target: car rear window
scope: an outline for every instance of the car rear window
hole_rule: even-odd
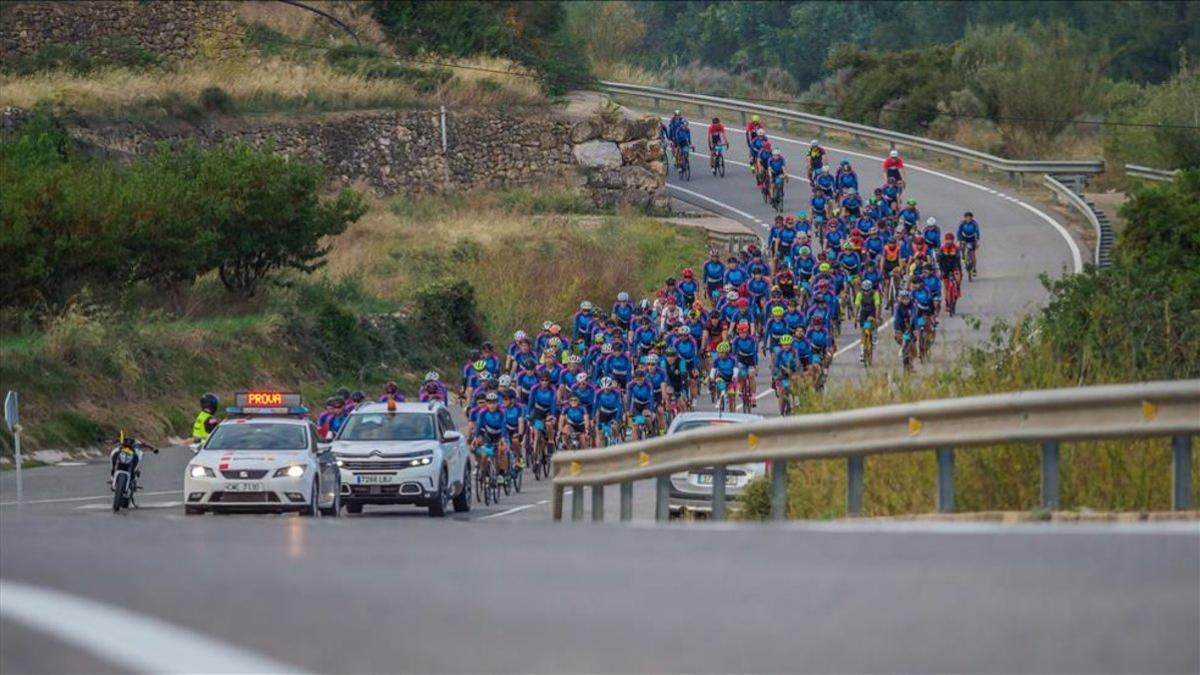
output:
[[[736,423],[729,420],[723,420],[712,419],[708,420],[697,420],[682,422],[678,426],[673,433],[678,433],[699,428],[719,426],[725,426]]]
[[[304,427],[291,424],[234,424],[221,424],[213,432],[205,446],[205,450],[226,450],[230,451],[251,450],[305,450],[308,446]]]
[[[337,438],[341,441],[402,441],[435,440],[435,431],[434,416],[426,413],[364,413],[351,415]]]

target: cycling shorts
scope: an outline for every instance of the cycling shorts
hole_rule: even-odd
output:
[[[596,420],[599,425],[607,424],[617,419],[617,411],[606,411],[602,409],[597,412]]]
[[[899,167],[891,167],[887,169],[887,178],[893,178],[897,181],[901,181],[901,173]]]
[[[580,433],[585,432],[586,428],[583,423],[576,423],[568,419],[568,425],[573,432]]]
[[[650,402],[640,402],[634,401],[631,405],[629,412],[632,415],[636,415],[646,411],[653,412]]]
[[[746,369],[755,367],[754,361],[755,359],[754,355],[746,355],[738,354],[736,357],[738,364],[744,369]]]
[[[540,408],[535,406],[530,409],[530,418],[533,420],[541,420],[546,419],[549,415],[549,410]]]

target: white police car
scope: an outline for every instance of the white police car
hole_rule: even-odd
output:
[[[355,408],[340,429],[332,448],[341,470],[341,500],[349,513],[361,513],[365,505],[409,504],[426,507],[431,518],[444,516],[451,501],[456,512],[468,512],[471,504],[471,470],[466,439],[456,429],[449,411],[439,402],[426,403],[371,403]]]
[[[336,517],[340,509],[339,475],[334,457],[328,445],[319,442],[319,435],[298,395],[279,392],[243,392],[235,395],[235,406],[228,409],[229,417],[216,427],[185,469],[183,496],[187,516],[211,511],[239,511],[294,512],[309,516],[320,514]]]

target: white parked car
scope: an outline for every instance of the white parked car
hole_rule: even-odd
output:
[[[365,505],[410,504],[427,507],[430,517],[443,517],[451,502],[456,512],[468,512],[471,505],[471,469],[466,439],[456,429],[448,409],[439,402],[394,404],[393,410],[383,403],[366,404],[353,410],[340,430],[332,447],[341,470],[341,500],[349,513],[361,513]]]
[[[669,508],[674,516],[688,511],[710,513],[713,488],[713,470],[709,467],[702,469],[671,474]],[[672,434],[701,428],[758,421],[764,418],[760,415],[710,412],[688,412],[676,416],[666,433]],[[756,477],[766,475],[766,465],[762,463],[732,464],[726,467],[726,494],[731,503],[736,500],[749,482]]]
[[[337,516],[340,509],[339,476],[335,459],[327,444],[320,443],[317,428],[304,416],[264,415],[227,419],[217,426],[185,469],[183,496],[187,516],[208,511],[235,511],[298,512],[303,515]]]

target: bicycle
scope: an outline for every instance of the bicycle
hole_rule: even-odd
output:
[[[476,499],[478,503],[481,499],[485,506],[499,502],[499,484],[494,460],[495,448],[494,444],[484,444],[478,447],[476,466]]]
[[[726,146],[723,144],[716,144],[713,149],[713,156],[711,169],[714,176],[725,177],[725,164],[724,151]]]
[[[690,146],[680,146],[677,168],[680,178],[689,182],[691,175],[690,162]]]
[[[945,280],[946,288],[946,298],[945,302],[948,315],[952,317],[956,315],[956,304],[961,294],[958,280],[956,274],[952,274]]]
[[[772,178],[772,183],[773,187],[770,191],[769,203],[777,212],[781,212],[784,193],[784,176],[781,174]]]
[[[776,381],[776,394],[779,401],[779,412],[780,416],[789,416],[794,408],[792,383],[790,378],[784,378]]]
[[[535,473],[535,479],[540,480],[539,476],[547,478],[551,478],[550,467],[550,450],[544,420],[538,419],[533,421],[533,428],[532,432],[534,436],[533,445],[533,457],[530,463]]]
[[[967,277],[969,282],[973,281],[977,273],[977,263],[976,252],[974,244],[969,243],[963,247],[962,255],[964,262],[964,266],[967,271]]]
[[[742,399],[742,412],[749,414],[752,410],[754,403],[754,397],[752,393],[752,376],[748,373],[740,377],[739,386],[739,394]]]
[[[600,425],[602,447],[607,447],[621,443],[624,438],[624,430],[618,426],[618,421],[614,419]]]
[[[873,362],[874,332],[873,320],[867,319],[862,324],[861,346],[862,352],[862,359],[865,367],[870,367]]]
[[[900,354],[904,372],[913,372],[913,365],[915,346],[915,341],[911,330],[903,332]]]
[[[931,343],[931,323],[924,317],[919,317],[916,319],[917,339],[917,350],[919,359],[923,363],[926,361]]]

